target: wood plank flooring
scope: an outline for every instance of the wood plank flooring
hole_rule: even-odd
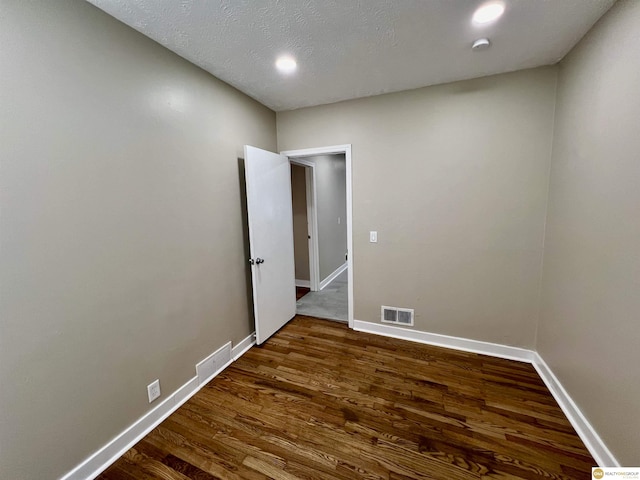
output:
[[[306,287],[300,287],[296,286],[296,300],[298,300],[310,292],[310,288]]]
[[[103,480],[160,479],[168,480],[261,479],[293,480],[298,479],[447,479],[588,479],[594,461],[531,365],[351,331],[343,324],[298,316],[264,345],[252,348],[98,477]]]

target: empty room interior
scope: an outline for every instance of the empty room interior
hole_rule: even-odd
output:
[[[592,478],[592,467],[640,467],[640,0],[372,0],[365,2],[283,1],[0,0],[0,478],[8,480],[151,479],[486,479]]]

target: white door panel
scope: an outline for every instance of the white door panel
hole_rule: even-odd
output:
[[[256,331],[256,342],[260,345],[296,315],[294,254],[293,245],[293,228],[290,165],[287,157],[249,146],[245,146],[245,169],[250,247],[252,266],[252,282]]]

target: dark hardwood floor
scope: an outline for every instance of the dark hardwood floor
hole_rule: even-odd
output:
[[[168,479],[398,479],[588,479],[595,463],[543,383],[531,365],[351,331],[343,324],[298,316],[261,347],[254,347],[229,367],[100,476],[101,480]]]
[[[296,300],[298,300],[310,292],[310,288],[304,287],[298,287],[297,285],[296,290]]]

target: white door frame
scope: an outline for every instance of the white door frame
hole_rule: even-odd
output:
[[[305,167],[306,194],[307,210],[307,228],[309,255],[310,291],[318,291],[320,282],[319,275],[319,253],[318,234],[317,203],[316,186],[315,163],[299,158],[289,158],[289,163]]]
[[[351,144],[333,146],[283,151],[279,154],[289,157],[291,161],[295,159],[294,163],[302,162],[301,158],[313,156],[335,154],[344,154],[346,165],[346,180],[347,234],[347,254],[348,276],[348,323],[350,328],[354,328],[353,295],[353,242],[352,219],[352,167]],[[315,199],[315,188],[314,190],[314,201]]]

